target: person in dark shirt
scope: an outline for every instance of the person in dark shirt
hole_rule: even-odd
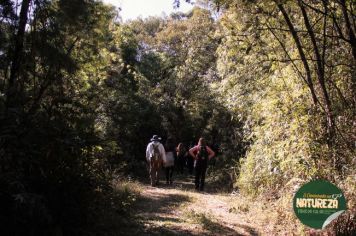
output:
[[[186,148],[183,143],[179,143],[179,144],[176,149],[177,159],[177,166],[176,170],[181,174],[183,174],[187,156],[188,153]]]
[[[196,190],[203,191],[204,191],[205,180],[205,176],[208,164],[208,161],[215,156],[214,152],[210,147],[206,145],[206,142],[204,138],[200,138],[198,144],[189,150],[189,154],[195,159],[195,186]]]

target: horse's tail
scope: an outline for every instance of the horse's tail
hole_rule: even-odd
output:
[[[163,161],[162,157],[158,156],[155,156],[151,158],[151,165],[153,165],[157,170],[161,168],[163,165]]]

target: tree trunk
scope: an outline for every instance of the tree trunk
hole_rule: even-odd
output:
[[[317,105],[318,100],[316,94],[313,83],[311,75],[311,71],[305,54],[300,40],[294,27],[287,13],[282,4],[276,2],[279,9],[281,11],[290,31],[295,42],[300,56],[306,73],[306,76],[307,84],[310,90],[312,97],[314,105]]]
[[[322,91],[323,96],[325,105],[325,109],[327,121],[327,130],[329,137],[327,137],[331,140],[333,138],[335,127],[330,98],[326,87],[325,80],[325,75],[324,66],[325,62],[322,57],[319,50],[316,39],[315,34],[310,23],[306,10],[301,0],[298,0],[298,4],[301,10],[303,17],[304,23],[307,29],[308,34],[312,43],[314,55],[315,55],[317,67],[317,76],[319,85]]]
[[[349,18],[346,5],[345,0],[340,0],[339,2],[341,6],[345,22],[347,33],[348,31],[349,41],[350,45],[352,49],[352,53],[355,60],[356,62],[356,36]]]
[[[6,107],[8,108],[14,106],[14,102],[16,98],[17,92],[17,81],[20,71],[23,56],[23,52],[25,37],[26,23],[27,25],[29,7],[32,0],[23,0],[21,6],[19,22],[18,29],[14,41],[15,43],[12,58],[9,81],[8,86],[6,100]]]

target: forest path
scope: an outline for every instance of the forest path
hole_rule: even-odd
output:
[[[193,178],[178,178],[172,186],[161,183],[158,187],[152,187],[148,185],[143,185],[141,195],[135,207],[137,219],[142,227],[135,232],[131,232],[132,234],[143,235],[259,235],[258,231],[251,224],[243,207],[239,209],[232,205],[232,201],[236,203],[237,196],[232,195],[203,192],[196,192],[194,189]],[[209,192],[209,185],[207,189]]]

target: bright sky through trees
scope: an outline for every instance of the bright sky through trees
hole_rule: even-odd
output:
[[[117,7],[121,8],[120,15],[124,21],[136,18],[140,16],[144,18],[151,16],[159,16],[163,13],[169,14],[173,12],[181,11],[182,12],[186,12],[192,9],[193,5],[187,3],[181,0],[181,5],[179,9],[174,9],[173,4],[173,0],[102,0],[106,3],[110,3]]]

